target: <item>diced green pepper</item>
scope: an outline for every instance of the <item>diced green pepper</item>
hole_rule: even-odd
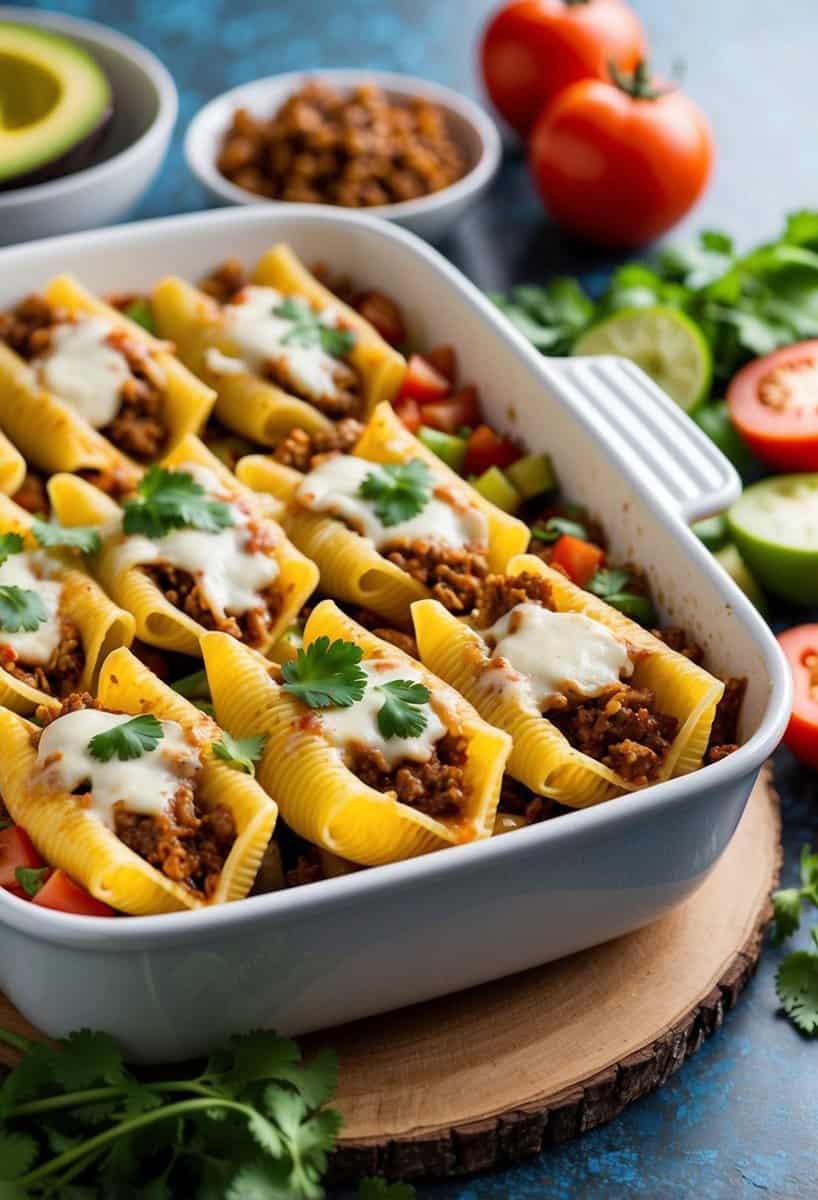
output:
[[[529,499],[556,488],[557,481],[550,458],[544,454],[531,454],[524,456],[506,468],[506,474],[524,499]]]
[[[711,551],[715,552],[725,545],[729,538],[729,532],[725,514],[718,515],[698,521],[691,526],[692,530],[703,544]]]
[[[146,297],[137,297],[124,308],[123,314],[132,321],[141,326],[150,333],[155,335],[157,331],[151,303]]]
[[[430,450],[453,470],[460,473],[462,469],[466,454],[466,443],[463,438],[443,432],[428,426],[421,426],[418,432],[419,440]]]
[[[521,502],[521,497],[519,492],[500,468],[493,466],[488,469],[478,477],[473,486],[484,498],[494,504],[503,511],[512,514],[518,510]]]

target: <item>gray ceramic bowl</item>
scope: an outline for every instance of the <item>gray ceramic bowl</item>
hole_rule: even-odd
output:
[[[164,157],[176,119],[178,104],[177,92],[170,74],[156,57],[134,41],[99,24],[56,13],[24,8],[0,6],[0,20],[41,26],[72,38],[91,54],[107,74],[113,90],[115,114],[88,167],[51,181],[0,192],[0,246],[109,224],[122,218],[133,208],[155,176]]]

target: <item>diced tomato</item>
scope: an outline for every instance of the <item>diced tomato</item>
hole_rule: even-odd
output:
[[[116,915],[115,910],[98,900],[73,880],[61,869],[57,869],[50,876],[33,898],[33,904],[54,910],[79,915],[110,917]]]
[[[453,385],[457,382],[457,360],[455,348],[450,345],[441,345],[427,352],[424,356],[426,360],[430,364]]]
[[[355,306],[360,315],[371,324],[386,341],[395,346],[401,345],[406,339],[406,330],[401,311],[397,304],[387,295],[374,290],[364,293],[356,299]]]
[[[393,406],[396,413],[404,425],[411,433],[416,434],[423,421],[420,406],[414,398],[407,396],[396,400]]]
[[[480,407],[477,389],[473,386],[468,386],[449,399],[427,404],[422,407],[422,418],[423,424],[447,433],[455,433],[464,426],[475,427],[480,422]]]
[[[422,404],[436,401],[450,394],[451,388],[450,381],[422,356],[417,354],[411,354],[406,372],[398,398],[412,397]]]
[[[40,868],[45,865],[25,830],[19,825],[0,830],[0,887],[18,891],[18,885],[15,872],[19,868]]]
[[[605,555],[603,550],[594,544],[564,533],[553,546],[550,563],[560,566],[574,583],[581,587],[589,581],[603,563]]]
[[[806,624],[789,629],[778,635],[778,640],[789,662],[793,677],[794,689],[794,702],[789,724],[784,736],[784,742],[801,762],[814,768],[818,768],[818,624]]]
[[[464,470],[466,474],[480,475],[493,466],[503,469],[521,457],[521,453],[517,446],[509,439],[499,435],[487,425],[481,424],[474,429],[468,440]]]

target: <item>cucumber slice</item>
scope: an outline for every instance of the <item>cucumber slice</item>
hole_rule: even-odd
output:
[[[738,586],[762,614],[766,612],[766,602],[762,591],[757,581],[742,558],[736,546],[732,543],[728,543],[714,553],[714,557],[727,572]]]
[[[488,469],[476,479],[473,485],[479,494],[505,512],[512,514],[518,510],[521,502],[521,495],[502,470],[495,466]]]
[[[728,523],[733,540],[749,569],[767,590],[797,603],[818,604],[818,472],[770,477],[749,487],[728,512]]]
[[[699,327],[681,312],[662,306],[619,310],[583,334],[574,345],[573,354],[582,356],[619,355],[634,361],[688,413],[709,393],[712,377],[712,353]]]
[[[555,489],[557,485],[557,479],[549,456],[544,454],[530,454],[519,459],[508,467],[505,472],[522,497],[526,500]]]
[[[421,442],[452,469],[459,474],[462,470],[466,454],[466,443],[463,438],[443,432],[428,426],[421,426],[418,432],[418,437]]]

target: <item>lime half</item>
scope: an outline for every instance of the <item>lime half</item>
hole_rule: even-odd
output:
[[[581,356],[620,355],[638,364],[684,411],[690,411],[709,394],[712,376],[712,357],[709,346],[698,327],[681,312],[662,306],[633,308],[619,311],[592,327],[575,344],[572,354]]]

